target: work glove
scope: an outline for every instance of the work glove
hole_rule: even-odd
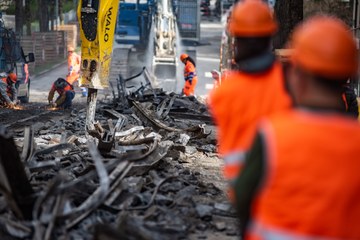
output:
[[[57,104],[55,102],[51,101],[49,101],[49,107],[53,107],[53,108],[57,107]]]
[[[16,105],[12,102],[10,102],[9,104],[8,102],[8,107],[13,109],[15,106]]]

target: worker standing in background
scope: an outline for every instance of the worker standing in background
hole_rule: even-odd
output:
[[[343,92],[342,97],[344,104],[344,110],[350,115],[357,119],[359,115],[359,111],[358,106],[357,97],[354,90],[349,81],[343,86]]]
[[[289,74],[289,86],[297,108],[273,115],[262,123],[245,163],[242,173],[236,182],[236,201],[245,239],[360,239],[359,217],[360,213],[360,176],[358,172],[360,168],[360,126],[356,119],[344,113],[341,98],[345,81],[358,72],[358,55],[356,45],[350,30],[341,20],[326,16],[317,16],[308,20],[295,29],[290,45],[294,49],[291,59],[292,63]]]
[[[227,71],[226,75],[222,77],[222,84],[210,94],[209,105],[211,113],[218,128],[218,136],[219,152],[225,160],[224,171],[225,180],[232,181],[237,177],[243,163],[246,151],[248,150],[255,135],[256,126],[260,118],[291,107],[291,100],[286,90],[282,65],[271,51],[271,40],[277,29],[277,23],[273,18],[272,11],[267,4],[259,0],[244,0],[236,4],[233,8],[227,27],[228,32],[234,37],[234,57],[235,69]]]
[[[211,72],[213,80],[214,80],[214,88],[218,88],[221,84],[221,73],[218,71],[214,69]]]
[[[14,108],[17,103],[17,90],[15,86],[17,80],[17,76],[15,73],[11,72],[6,76],[2,77],[0,83],[0,98],[1,104],[10,108]]]
[[[81,56],[77,54],[74,50],[74,48],[70,46],[69,48],[68,46],[68,74],[66,80],[68,82],[72,85],[74,85],[75,82],[77,82],[80,76],[80,72]],[[87,90],[85,87],[81,87],[82,95],[84,97],[88,96],[87,95]]]
[[[184,87],[182,91],[182,93],[186,95],[187,96],[193,96],[195,91],[195,89],[197,82],[196,66],[195,62],[191,57],[186,54],[182,54],[180,57],[181,62],[183,62],[185,66],[184,69],[184,78],[185,82]]]
[[[23,69],[25,76],[25,81],[23,82],[27,83],[29,80],[29,73],[28,64],[26,61],[23,65]]]
[[[48,97],[49,105],[53,107],[66,109],[71,108],[72,104],[72,100],[74,99],[75,95],[74,89],[72,85],[62,78],[58,78],[52,85],[52,86],[49,92]],[[55,92],[57,92],[59,96],[58,97],[54,103],[53,100]]]

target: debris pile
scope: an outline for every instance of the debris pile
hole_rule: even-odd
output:
[[[0,199],[0,239],[178,239],[205,239],[209,236],[216,236],[220,239],[233,236],[239,236],[235,212],[226,201],[226,196],[221,189],[223,182],[219,168],[221,162],[215,153],[216,143],[212,126],[204,125],[211,122],[205,106],[193,98],[185,98],[175,94],[168,94],[152,88],[149,92],[141,91],[125,96],[126,103],[121,104],[117,96],[113,102],[100,102],[96,114],[97,123],[85,132],[85,110],[72,111],[67,118],[52,121],[36,128],[27,127],[13,139],[4,128],[0,128],[0,140],[3,147],[0,151],[1,168],[0,189],[2,195]]]

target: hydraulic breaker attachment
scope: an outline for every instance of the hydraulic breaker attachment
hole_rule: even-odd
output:
[[[103,89],[109,87],[109,76],[113,46],[113,42],[119,3],[119,0],[79,0],[79,3],[77,11],[79,20],[81,44],[81,71],[80,86],[96,89]]]

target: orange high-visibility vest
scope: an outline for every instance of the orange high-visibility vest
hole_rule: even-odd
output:
[[[272,68],[266,72],[250,74],[237,71],[229,71],[224,78],[221,85],[211,93],[209,103],[212,115],[218,128],[218,137],[219,151],[225,160],[224,171],[224,176],[226,180],[234,180],[238,175],[243,164],[245,153],[249,148],[253,140],[255,133],[257,124],[260,119],[271,114],[291,107],[291,99],[286,91],[285,86],[283,71],[281,64],[276,62]]]
[[[78,73],[80,70],[81,59],[80,55],[76,54],[77,53],[73,52],[68,56],[68,69],[69,73],[71,71],[75,73]]]
[[[195,89],[197,82],[197,76],[195,66],[189,61],[187,61],[184,68],[184,78],[185,82],[183,90],[183,93],[187,96],[194,95]],[[191,83],[190,83],[189,79],[192,79]]]
[[[67,76],[66,79],[66,81],[72,85],[77,81],[80,75],[77,73],[72,73],[72,74]]]
[[[266,173],[259,193],[254,202],[252,210],[252,223],[247,234],[247,239],[299,239],[303,240],[326,239],[360,239],[360,146],[360,126],[356,120],[338,114],[324,113],[318,114],[299,110],[277,115],[266,122],[261,130],[264,134],[266,154]]]

